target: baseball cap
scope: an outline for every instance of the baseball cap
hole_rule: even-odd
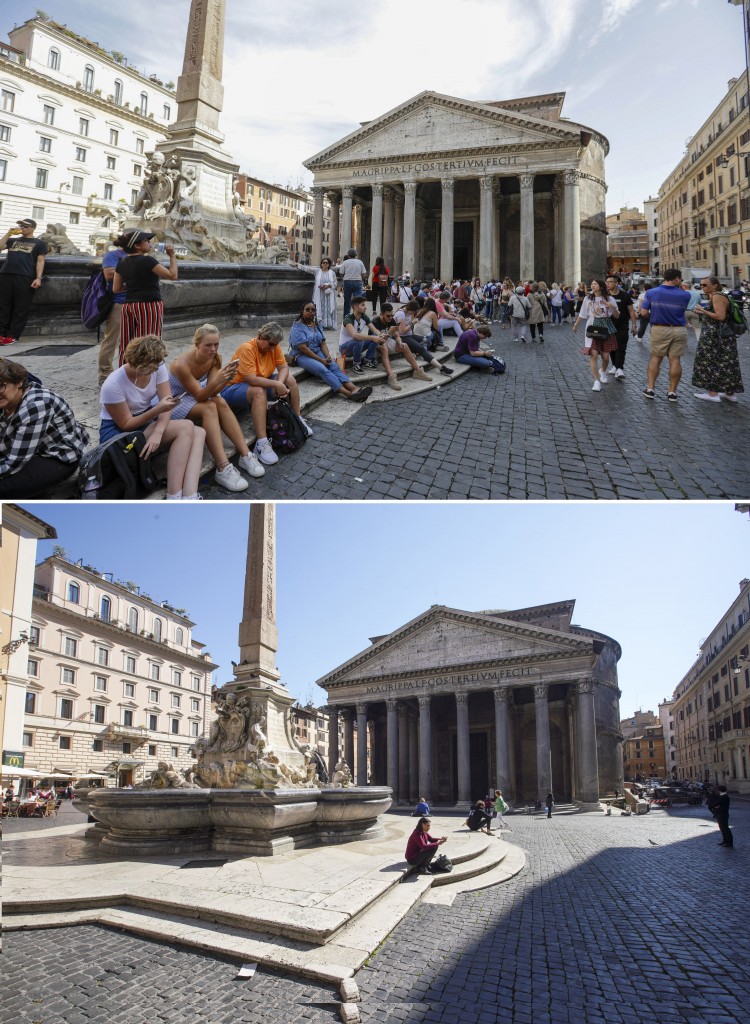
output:
[[[35,229],[37,227],[37,223],[33,219],[27,218],[28,219],[23,219],[16,222],[18,226],[22,227]]]
[[[124,235],[125,241],[124,249],[130,250],[137,244],[143,241],[152,239],[156,236],[153,232],[149,232],[138,229],[134,229]]]

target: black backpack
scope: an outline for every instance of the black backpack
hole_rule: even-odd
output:
[[[81,306],[81,317],[83,325],[89,330],[95,330],[108,318],[114,302],[112,290],[104,275],[103,271],[97,270],[92,275],[84,291]]]
[[[269,403],[267,407],[266,420],[267,435],[275,452],[280,455],[293,452],[302,447],[308,437],[307,432],[299,417],[294,413],[287,398],[280,398],[275,402]]]
[[[153,470],[151,456],[145,459],[140,456],[147,442],[142,431],[130,431],[106,441],[84,455],[79,468],[78,495],[82,500],[101,500],[116,499],[133,500],[153,491],[164,481],[159,480]]]

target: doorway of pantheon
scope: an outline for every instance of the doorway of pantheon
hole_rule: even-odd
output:
[[[454,225],[454,245],[453,278],[465,280],[471,278],[475,270],[474,265],[474,225],[472,221],[456,221]]]

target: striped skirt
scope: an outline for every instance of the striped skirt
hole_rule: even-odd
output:
[[[125,351],[129,342],[134,339],[150,335],[161,337],[163,324],[163,301],[152,302],[124,302],[121,307],[121,324],[119,348],[119,367],[125,362]]]

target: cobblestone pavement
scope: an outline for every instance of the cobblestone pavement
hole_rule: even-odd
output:
[[[362,1020],[387,1024],[404,1021],[433,1024],[509,1022],[519,1024],[635,1024],[650,1019],[662,1024],[738,1024],[747,1020],[750,949],[746,910],[750,889],[750,803],[735,801],[731,812],[737,847],[720,850],[718,830],[704,808],[652,812],[643,818],[598,815],[512,816],[508,839],[527,850],[527,866],[521,875],[500,886],[458,896],[451,907],[420,904],[393,932],[356,977],[362,994]],[[333,989],[259,971],[253,984],[234,980],[236,965],[200,953],[181,951],[97,927],[6,934],[3,958],[7,981],[0,996],[1,1019],[26,1024],[81,1024],[104,1020],[129,1024],[255,1022],[287,1024],[338,1020]]]
[[[689,383],[696,343],[692,330],[677,404],[667,403],[665,369],[657,383],[656,401],[642,396],[649,353],[648,341],[630,340],[624,382],[610,380],[599,393],[592,392],[587,359],[580,355],[581,335],[574,337],[569,325],[547,328],[545,343],[515,343],[495,324],[492,342],[509,367],[502,378],[471,372],[452,384],[409,399],[363,406],[342,426],[310,418],[316,434],[299,452],[285,457],[239,497],[211,484],[202,489],[203,497],[220,500],[333,499],[737,499],[750,497],[750,462],[741,439],[750,428],[750,400],[716,405],[695,400]],[[750,381],[750,341],[739,339],[745,380]]]

